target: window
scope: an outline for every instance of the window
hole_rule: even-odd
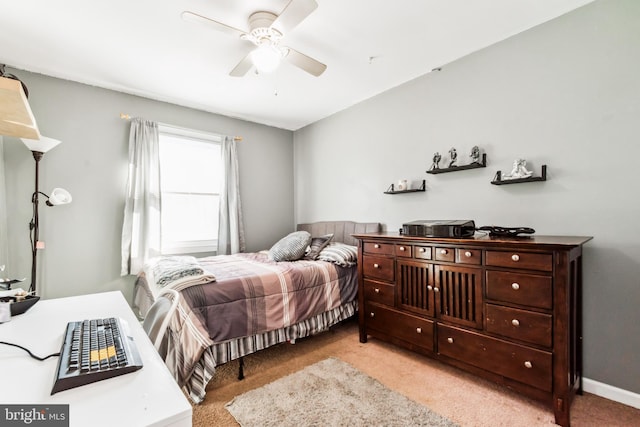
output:
[[[221,156],[221,137],[206,133],[160,125],[159,130],[160,183],[162,200],[161,213],[161,249],[163,254],[177,254],[207,252],[213,252],[217,250],[220,181],[222,171]]]

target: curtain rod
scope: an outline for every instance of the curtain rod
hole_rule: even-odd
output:
[[[123,113],[120,113],[120,118],[126,120],[130,120],[131,118],[131,116],[127,114]],[[234,141],[242,141],[244,137],[240,136],[235,136],[233,137]]]

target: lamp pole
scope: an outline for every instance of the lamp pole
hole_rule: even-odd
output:
[[[36,163],[35,168],[35,190],[32,196],[33,216],[29,225],[32,237],[31,243],[32,255],[31,278],[31,283],[28,291],[35,293],[36,289],[37,256],[39,233],[39,211],[38,213],[39,205],[39,163],[44,153],[37,151],[32,151],[33,157]]]
[[[33,215],[29,224],[32,255],[31,278],[31,284],[29,290],[35,294],[36,290],[37,276],[37,251],[43,247],[39,242],[39,195],[41,194],[47,198],[47,205],[53,206],[53,203],[49,203],[52,199],[45,194],[39,191],[39,163],[44,154],[59,144],[61,141],[40,135],[39,140],[21,138],[22,141],[32,153],[35,163],[35,190],[32,196]],[[64,195],[63,200],[56,199],[56,204],[65,204],[71,202],[71,196],[64,189]]]

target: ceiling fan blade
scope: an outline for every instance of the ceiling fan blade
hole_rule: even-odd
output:
[[[183,11],[181,16],[184,21],[191,22],[199,23],[205,25],[210,28],[223,32],[227,34],[235,37],[239,37],[245,34],[245,32],[236,28],[227,25],[190,11]]]
[[[326,65],[318,61],[291,48],[287,48],[289,51],[287,55],[285,56],[285,60],[307,72],[317,77],[321,75],[325,71],[327,67]]]
[[[271,25],[271,27],[279,31],[280,33],[285,34],[293,29],[318,7],[316,0],[291,0],[285,8]]]
[[[249,53],[239,62],[229,74],[230,76],[235,77],[242,77],[254,66]]]

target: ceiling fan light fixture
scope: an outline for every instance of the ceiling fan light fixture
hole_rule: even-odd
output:
[[[263,42],[254,50],[250,53],[251,60],[259,73],[268,73],[274,71],[279,65],[283,56],[280,50],[270,42]]]
[[[246,54],[242,58],[228,74],[232,77],[243,77],[251,70],[255,69],[257,74],[273,72],[283,60],[296,67],[316,77],[320,76],[327,69],[326,65],[298,51],[279,44],[287,32],[289,32],[309,16],[318,7],[317,0],[287,0],[285,8],[277,15],[272,12],[259,10],[249,15],[248,20],[249,31],[242,30],[191,11],[182,11],[182,20],[204,24],[216,30],[240,39],[253,45],[253,50]]]

